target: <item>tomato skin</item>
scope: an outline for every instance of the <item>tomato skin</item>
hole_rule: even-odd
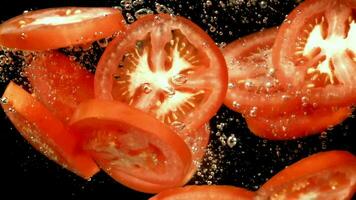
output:
[[[90,73],[83,67],[66,56],[54,51],[50,51],[52,52],[38,53],[29,66],[26,67],[24,71],[33,89],[33,91],[37,98],[55,115],[66,124],[72,115],[75,109],[82,101],[90,99],[94,97],[93,85],[94,81],[94,75]]]
[[[0,25],[0,44],[9,48],[14,48],[24,50],[40,51],[45,50],[54,49],[92,42],[99,39],[111,36],[115,33],[125,29],[124,20],[121,14],[117,9],[111,8],[62,7],[64,8],[51,8],[33,11],[31,11],[8,20]],[[50,21],[49,17],[56,18],[60,18]],[[73,19],[75,16],[82,17],[78,19]],[[39,24],[31,24],[37,20]],[[47,24],[51,22],[59,24]],[[69,21],[66,23],[62,23],[67,20]],[[42,25],[40,20],[42,20]]]
[[[345,195],[343,199],[351,199],[352,195],[356,192],[356,157],[350,153],[345,151],[339,151],[335,150],[333,151],[323,152],[317,153],[301,160],[289,166],[281,171],[275,175],[263,185],[261,187],[257,193],[260,197],[256,199],[269,199],[270,197],[275,195],[274,192],[278,192],[282,190],[287,185],[294,183],[299,183],[296,181],[302,181],[310,177],[317,176],[323,176],[331,172],[336,171],[340,173],[344,172],[346,177],[350,179],[351,182],[349,182],[347,195]],[[319,191],[328,194],[328,199],[341,199],[341,197],[333,196],[325,191]],[[308,190],[312,190],[313,184],[316,185],[319,183],[312,182],[306,187],[312,187]],[[329,177],[331,179],[327,181],[333,181],[333,177]],[[284,198],[288,198],[288,196],[284,196]],[[292,194],[292,191],[286,191],[289,192]],[[319,200],[321,198],[314,198]]]
[[[12,82],[10,82],[2,97],[6,99],[7,103],[2,103],[2,106],[6,114],[19,132],[34,148],[56,163],[78,175],[86,179],[88,179],[98,172],[99,168],[88,154],[81,149],[80,142],[76,137],[74,132],[70,130],[37,100],[19,86]]]
[[[248,118],[250,115],[257,116],[273,116],[280,115],[280,113],[288,113],[294,111],[299,108],[297,106],[302,104],[299,96],[294,91],[283,89],[285,83],[276,79],[275,74],[275,69],[272,63],[272,48],[278,32],[278,28],[269,28],[238,39],[226,46],[222,51],[228,67],[229,73],[229,86],[224,102],[224,104],[233,110],[241,113]],[[249,82],[251,86],[247,86]]]
[[[151,116],[120,102],[97,100],[89,100],[79,105],[71,120],[71,127],[76,130],[81,131],[86,139],[85,149],[89,151],[100,167],[116,180],[121,183],[129,187],[140,191],[152,193],[157,192],[157,187],[151,189],[150,186],[161,186],[159,190],[167,188],[180,186],[192,163],[191,153],[183,140],[168,127]],[[148,148],[153,148],[157,156],[157,162],[147,163],[151,157],[141,159],[140,155],[144,156],[150,153]],[[135,160],[140,159],[137,163]],[[112,150],[105,150],[108,148]]]
[[[254,199],[254,193],[249,191],[245,189],[232,186],[216,185],[209,185],[211,186],[206,185],[198,186],[186,186],[182,188],[177,188],[164,191],[149,199],[150,200],[192,200],[190,199],[199,200],[250,200]]]
[[[158,116],[160,112],[164,113],[166,110],[159,106],[165,104],[162,98],[168,99],[166,92],[162,89],[164,85],[158,84],[163,82],[174,89],[178,94],[182,89],[189,92],[192,90],[200,90],[204,91],[204,96],[196,103],[192,106],[187,103],[178,103],[190,109],[189,111],[179,115],[178,119],[181,124],[184,124],[184,129],[190,131],[198,129],[202,126],[212,117],[222,104],[227,88],[227,69],[222,54],[211,38],[195,24],[188,20],[178,16],[173,17],[166,14],[148,15],[141,18],[127,28],[126,33],[117,37],[109,44],[99,62],[94,80],[95,96],[100,99],[121,101],[139,108],[150,113],[166,123],[171,125],[174,121],[174,117],[171,119],[166,119],[167,114],[163,114]],[[150,51],[149,56],[153,57],[145,67],[151,71],[153,78],[141,76],[141,80],[146,79],[149,81],[158,76],[157,81],[153,81],[152,84],[156,84],[147,95],[144,94],[145,84],[139,86],[132,98],[118,97],[123,94],[127,94],[129,92],[123,88],[117,88],[114,83],[118,82],[114,77],[123,56],[129,52],[131,48],[135,48],[137,43],[144,40],[146,35],[151,31],[152,40],[158,40],[150,43]],[[162,47],[165,43],[169,44],[169,39],[167,35],[172,34],[166,30],[179,30],[196,49],[198,58],[203,53],[206,59],[202,65],[193,70],[192,74],[185,71],[189,77],[187,82],[182,86],[173,86],[168,77],[161,78],[160,75],[166,73],[168,62],[164,61],[166,53]],[[136,79],[126,81],[127,84],[136,83]],[[126,74],[118,77],[131,77]],[[168,109],[173,105],[167,102]],[[161,26],[164,33],[158,31]],[[154,62],[161,63],[157,65],[151,63]],[[140,102],[135,105],[135,100]],[[180,65],[178,70],[184,67]],[[174,93],[171,99],[175,99]],[[127,67],[129,72],[132,69]],[[154,30],[158,33],[153,34]]]
[[[352,44],[354,43],[352,38],[354,34],[351,30],[355,29],[355,22],[354,24],[355,17],[354,13],[356,9],[355,1],[343,0],[334,1],[330,0],[321,1],[315,0],[307,0],[302,3],[291,12],[280,28],[277,38],[273,48],[273,64],[277,67],[276,74],[279,79],[284,82],[289,82],[290,86],[309,97],[311,103],[315,103],[321,106],[328,106],[332,105],[347,106],[355,104],[356,100],[356,89],[355,87],[356,79],[354,75],[356,72],[356,66],[355,57],[349,54],[355,54],[355,48],[349,48],[340,47],[340,43]],[[315,36],[315,34],[311,34],[314,29],[316,24],[320,25],[322,30],[319,36],[319,40],[309,42],[305,41],[308,37]],[[316,47],[306,49],[308,43]],[[332,41],[326,46],[322,46],[325,41]],[[328,68],[326,73],[325,65]],[[337,41],[342,39],[346,41]]]
[[[272,140],[287,140],[299,138],[308,136],[319,133],[325,130],[330,127],[339,124],[352,114],[352,109],[348,107],[343,107],[334,109],[333,108],[325,109],[318,109],[314,110],[310,113],[303,113],[292,114],[290,113],[283,115],[275,117],[257,117],[253,118],[249,117],[245,119],[251,132],[260,137]]]

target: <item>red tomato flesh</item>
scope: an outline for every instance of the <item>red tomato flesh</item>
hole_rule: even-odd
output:
[[[88,179],[100,170],[86,151],[85,153],[80,147],[81,141],[76,137],[74,132],[70,130],[59,120],[43,105],[30,94],[14,83],[10,82],[5,91],[2,98],[2,106],[6,114],[11,121],[22,136],[37,150],[50,159],[54,161],[63,167],[84,178]]]
[[[75,45],[88,43],[103,38],[111,36],[115,33],[124,30],[124,20],[119,10],[112,8],[96,8],[74,7],[64,7],[62,8],[52,8],[33,11],[28,12],[4,22],[0,25],[0,45],[10,48],[14,48],[24,50],[34,50],[39,51],[43,50],[56,49]]]

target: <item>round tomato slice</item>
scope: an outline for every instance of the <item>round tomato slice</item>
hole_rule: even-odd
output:
[[[59,120],[37,100],[30,94],[11,81],[7,87],[1,100],[1,104],[6,114],[19,132],[32,146],[44,155],[57,163],[63,167],[84,178],[88,179],[100,170],[89,155],[89,154],[83,151],[80,146],[81,143],[72,131],[65,127],[61,121]]]
[[[294,139],[307,136],[314,134],[320,133],[328,128],[338,124],[345,120],[349,116],[352,114],[352,109],[348,107],[344,107],[340,108],[334,107],[336,108],[332,108],[316,109],[309,113],[305,112],[299,112],[295,114],[287,114],[279,116],[272,118],[268,117],[264,118],[265,117],[246,118],[247,124],[251,132],[260,137],[269,139],[274,140],[281,140]]]
[[[218,48],[209,36],[195,24],[188,20],[181,17],[162,14],[158,15],[148,15],[141,18],[130,26],[125,35],[120,36],[113,40],[106,49],[98,64],[95,77],[95,96],[102,99],[121,101],[151,114],[161,121],[172,126],[179,131],[189,131],[198,129],[210,119],[220,107],[226,94],[227,84],[227,69],[222,55]]]
[[[72,118],[71,123],[74,128],[85,132],[87,136],[85,147],[91,154],[102,169],[119,182],[126,184],[122,181],[122,176],[127,179],[136,178],[132,183],[137,179],[148,183],[166,186],[166,188],[177,186],[181,184],[192,163],[192,157],[189,149],[181,138],[167,126],[149,115],[120,102],[96,100],[89,100],[79,105]],[[137,190],[142,186],[126,185]],[[151,188],[146,188],[147,192]]]
[[[73,7],[65,7],[61,8],[52,8],[27,12],[21,15],[8,20],[0,25],[0,45],[1,45],[11,48],[15,48],[23,50],[41,50],[56,49],[69,46],[88,43],[103,38],[111,36],[115,33],[124,30],[124,20],[119,10],[112,8],[95,8]]]
[[[296,105],[302,105],[300,98],[294,93],[283,89],[278,81],[275,77],[275,69],[272,63],[272,49],[278,30],[275,28],[271,28],[246,36],[235,41],[225,47],[222,51],[228,66],[229,80],[228,89],[224,103],[231,109],[241,113],[247,117],[279,115],[283,112],[290,112],[297,109]]]
[[[93,87],[94,79],[94,75],[90,73],[83,67],[77,63],[69,59],[68,57],[57,52],[38,53],[29,66],[25,67],[25,73],[31,84],[34,93],[39,100],[53,113],[64,122],[68,122],[78,104],[83,101],[94,97],[94,91]]]
[[[356,21],[356,6],[353,0],[326,0],[322,1],[314,0],[306,0],[297,7],[288,17],[282,25],[278,34],[273,50],[273,63],[277,68],[276,72],[279,79],[283,82],[288,83],[298,89],[309,93],[311,102],[321,105],[339,105],[347,106],[356,102]]]
[[[257,199],[300,200],[304,199],[323,200],[327,199],[334,200],[351,200],[352,196],[356,191],[356,157],[348,152],[342,151],[331,151],[318,153],[303,159],[292,165],[286,168],[274,176],[261,187],[257,193],[259,197]]]
[[[149,200],[193,200],[191,199],[198,200],[254,200],[254,193],[245,189],[232,186],[217,185],[211,186],[205,185],[203,186],[188,186],[181,188],[177,188],[164,191],[153,197]]]

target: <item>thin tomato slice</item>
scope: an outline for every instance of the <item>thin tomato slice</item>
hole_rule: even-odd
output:
[[[356,6],[353,0],[325,0],[321,1],[315,0],[306,0],[293,10],[282,25],[278,34],[273,50],[273,63],[277,68],[276,73],[279,79],[283,82],[290,83],[290,85],[299,90],[308,94],[311,103],[315,103],[319,105],[332,105],[347,106],[356,102],[356,21]]]
[[[231,186],[225,186],[221,185],[219,186],[188,186],[181,188],[177,188],[164,191],[153,197],[149,200],[193,200],[191,199],[198,200],[254,200],[254,193],[245,189]]]
[[[206,147],[208,144],[210,131],[208,126],[204,126],[199,130],[182,137],[182,139],[186,138],[185,141],[188,146],[191,150],[192,156],[192,162],[190,167],[184,178],[183,178],[181,182],[174,187],[185,185],[192,177],[195,173],[198,167],[200,167],[201,161],[205,153]],[[172,187],[166,185],[149,182],[134,176],[129,176],[126,172],[117,170],[110,170],[109,174],[121,183],[126,186],[134,189],[141,192],[150,193],[157,193]]]
[[[2,106],[6,114],[19,132],[33,147],[50,159],[54,161],[63,167],[84,178],[88,179],[100,170],[99,169],[90,156],[81,149],[80,142],[73,132],[65,127],[62,122],[55,117],[52,113],[30,94],[14,83],[12,81],[7,87],[2,98]]]
[[[343,151],[330,151],[315,154],[299,161],[283,170],[274,176],[261,187],[257,193],[258,195],[258,200],[270,199],[287,200],[300,200],[304,199],[323,200],[351,200],[352,196],[356,191],[356,157],[350,153]]]
[[[289,91],[281,87],[280,83],[275,76],[275,69],[272,63],[272,49],[278,30],[275,28],[270,28],[244,37],[237,40],[226,46],[222,51],[228,66],[229,80],[228,89],[224,103],[231,109],[241,113],[248,117],[265,116],[278,115],[283,112],[290,112],[296,110],[297,106],[302,104],[300,98],[296,96],[295,92]]]
[[[121,101],[151,114],[161,121],[172,126],[180,131],[190,131],[198,129],[211,118],[222,104],[227,89],[227,69],[222,54],[209,36],[197,26],[190,21],[181,17],[159,14],[161,15],[149,15],[139,19],[129,27],[125,35],[119,36],[109,44],[99,62],[95,77],[95,96],[101,99]]]
[[[133,184],[137,180],[153,184],[162,185],[168,188],[181,185],[184,178],[190,168],[192,161],[190,150],[181,138],[168,127],[151,116],[127,105],[119,102],[96,100],[90,100],[79,105],[71,120],[71,123],[75,129],[85,131],[84,135],[87,135],[85,149],[89,151],[101,168],[119,182],[125,184],[125,181],[121,181],[123,175],[126,179],[134,178]],[[142,189],[142,185],[137,186],[130,184],[126,184],[131,188],[148,192],[153,192],[150,188]]]
[[[55,115],[64,122],[68,122],[78,104],[83,101],[94,97],[94,92],[93,88],[94,80],[94,75],[90,73],[83,67],[77,63],[71,60],[67,57],[57,52],[48,52],[44,53],[38,53],[30,65],[25,68],[25,73],[31,84],[34,93],[39,100]]]
[[[247,124],[251,132],[260,137],[275,140],[283,140],[294,139],[311,135],[319,133],[342,122],[349,116],[352,114],[352,109],[348,107],[344,107],[340,108],[336,107],[334,108],[330,107],[332,108],[317,109],[310,112],[299,112],[294,114],[290,113],[283,115],[275,117],[265,117],[246,118]]]
[[[112,8],[95,8],[73,7],[64,7],[62,8],[52,8],[27,12],[21,15],[8,20],[0,25],[0,45],[11,48],[15,48],[23,50],[41,50],[56,49],[75,45],[88,43],[99,39],[111,36],[115,33],[124,30],[124,20],[119,10]]]

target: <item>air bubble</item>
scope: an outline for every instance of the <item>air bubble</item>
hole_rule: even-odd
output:
[[[259,4],[262,9],[268,8],[266,7],[268,6],[266,1],[260,1]]]
[[[171,127],[172,125],[176,130],[181,131],[185,128],[185,124],[182,122],[178,121],[174,121],[171,123]]]
[[[173,84],[180,85],[182,85],[185,84],[188,80],[189,79],[185,76],[180,74],[178,74],[174,76],[173,75],[172,80]]]
[[[149,9],[145,8],[144,8],[137,10],[134,15],[137,19],[144,16],[148,14],[153,14],[153,11]]]
[[[2,97],[0,100],[1,104],[7,104],[8,103],[8,99],[6,97]]]
[[[143,87],[143,89],[144,93],[149,94],[152,90],[152,88],[150,84],[148,83],[144,83],[142,87]]]
[[[258,108],[256,107],[252,107],[252,108],[249,113],[249,116],[252,117],[256,117],[257,116],[257,112]]]
[[[229,136],[227,140],[227,145],[231,148],[233,148],[237,143],[237,139],[234,134],[233,134]]]
[[[233,101],[232,104],[233,107],[237,109],[239,109],[241,105],[236,101]]]
[[[236,87],[237,86],[233,83],[228,83],[228,89],[232,89]]]

